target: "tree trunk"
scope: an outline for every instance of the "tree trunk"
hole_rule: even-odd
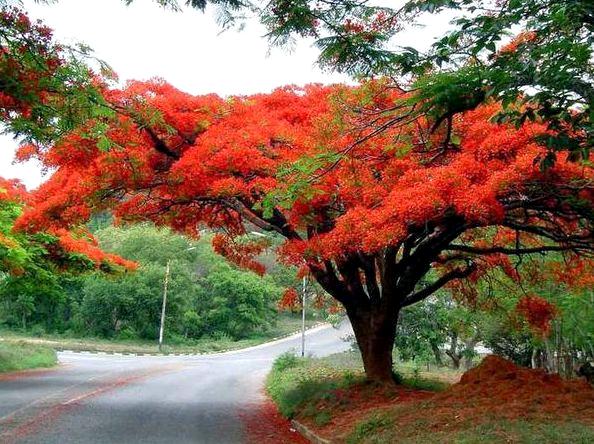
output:
[[[531,365],[532,369],[540,368],[539,367],[540,360],[539,357],[539,352],[537,348],[535,347],[534,346],[532,350],[531,361]]]
[[[434,354],[434,358],[437,366],[442,367],[443,367],[443,363],[441,351],[437,345],[433,343],[430,344],[433,354]]]
[[[395,337],[397,320],[397,313],[393,313],[392,316],[382,311],[380,307],[365,308],[357,307],[350,310],[347,308],[347,313],[354,331],[361,354],[367,379],[376,382],[383,384],[394,384],[393,369],[393,362],[392,355]]]
[[[452,365],[453,369],[457,370],[460,369],[460,365],[461,357],[459,354],[451,353],[453,352],[446,351],[446,354],[450,357],[452,361]]]
[[[458,335],[456,332],[452,332],[450,338],[451,338],[450,343],[450,348],[445,353],[451,358],[453,367],[456,370],[460,368],[460,362],[462,355],[457,352],[458,342]]]
[[[464,365],[465,371],[473,367],[473,359],[476,354],[475,350],[476,346],[479,341],[479,337],[480,336],[476,335],[471,338],[465,342],[465,354]]]

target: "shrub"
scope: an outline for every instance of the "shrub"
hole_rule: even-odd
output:
[[[294,354],[290,352],[286,352],[281,355],[274,361],[273,366],[273,371],[282,372],[290,368],[296,367],[299,362],[299,358]]]

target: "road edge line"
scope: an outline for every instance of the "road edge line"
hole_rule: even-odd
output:
[[[332,444],[332,441],[321,437],[304,425],[299,422],[295,420],[291,420],[292,427],[306,439],[314,444]]]

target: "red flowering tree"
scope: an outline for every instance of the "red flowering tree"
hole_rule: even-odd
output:
[[[406,94],[375,82],[358,88],[313,86],[280,88],[272,93],[223,100],[215,96],[190,96],[160,81],[130,83],[126,89],[105,93],[114,109],[126,110],[106,131],[112,146],[106,150],[85,128],[67,135],[41,156],[44,163],[57,171],[35,194],[31,208],[17,221],[21,230],[55,229],[79,225],[96,209],[111,208],[119,218],[153,221],[195,234],[202,225],[218,230],[217,248],[232,260],[255,269],[253,260],[260,248],[245,242],[246,224],[285,237],[280,253],[287,262],[307,266],[320,285],[345,307],[357,338],[368,378],[380,381],[392,380],[392,350],[399,311],[447,285],[472,298],[473,283],[490,270],[500,269],[519,280],[510,257],[557,251],[568,252],[588,270],[587,257],[594,244],[592,232],[593,169],[561,159],[551,168],[543,171],[533,162],[543,151],[533,136],[548,131],[545,125],[532,121],[518,128],[491,123],[490,118],[501,109],[494,103],[461,115],[434,132],[430,124],[411,114]]]
[[[51,269],[55,271],[83,271],[95,268],[107,271],[115,271],[123,269],[136,269],[136,264],[112,254],[106,253],[100,249],[96,240],[87,230],[79,229],[71,232],[61,228],[48,229],[48,231],[29,234],[20,233],[13,229],[14,222],[20,214],[30,195],[19,181],[14,179],[10,180],[0,177],[0,274],[6,274],[14,276],[23,276],[34,268]]]

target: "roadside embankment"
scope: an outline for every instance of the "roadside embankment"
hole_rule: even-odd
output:
[[[399,384],[392,386],[380,386],[366,382],[361,368],[347,353],[320,359],[303,359],[284,354],[276,361],[267,381],[267,390],[283,415],[297,422],[296,427],[304,426],[311,442],[348,443],[444,443],[449,442],[496,443],[502,442],[525,443],[594,442],[594,389],[584,380],[568,380],[536,370],[521,368],[502,358],[490,355],[478,366],[465,373],[458,382],[450,384],[442,381],[414,376],[399,376]]]
[[[30,369],[51,367],[57,364],[57,359],[56,352],[50,347],[42,345],[35,345],[17,342],[0,342],[0,373]]]

